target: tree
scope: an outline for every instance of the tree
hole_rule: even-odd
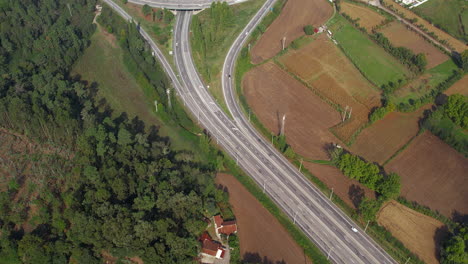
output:
[[[424,53],[420,53],[416,55],[415,55],[413,59],[413,63],[417,66],[420,71],[422,72],[426,69],[427,63],[427,59],[425,54]]]
[[[447,100],[447,102],[444,106],[444,114],[448,117],[456,124],[461,127],[465,129],[468,129],[468,101],[466,97],[460,94],[454,94],[450,96],[449,96]]]
[[[314,33],[314,29],[312,25],[306,25],[303,29],[306,35],[313,35]]]
[[[382,202],[378,200],[375,200],[364,197],[359,206],[358,210],[362,217],[365,221],[375,221],[376,215],[382,204]]]
[[[468,71],[468,49],[467,49],[463,51],[460,56],[461,64],[462,69],[466,72]]]
[[[453,236],[453,237],[449,239],[446,243],[446,244],[441,251],[441,264],[457,264],[468,263],[468,255],[465,248],[465,242],[462,237],[458,236]]]
[[[152,13],[152,9],[149,5],[145,4],[146,5],[143,5],[142,9],[142,13],[146,16],[150,15]]]
[[[400,182],[400,176],[395,173],[391,173],[379,183],[379,192],[382,196],[384,200],[393,199],[397,198],[399,196],[400,192],[401,185]]]

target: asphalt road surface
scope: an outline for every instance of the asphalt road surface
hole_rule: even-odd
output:
[[[221,109],[207,90],[196,71],[191,55],[189,40],[189,28],[192,12],[186,11],[178,12],[176,25],[174,31],[174,58],[179,75],[176,75],[159,49],[144,30],[140,29],[142,35],[152,48],[156,56],[171,79],[178,95],[193,115],[218,143],[238,164],[247,174],[251,176],[272,199],[291,219],[324,253],[333,263],[397,263],[372,240],[314,186],[292,165],[262,137],[256,132],[246,120],[235,100],[232,91],[232,80],[228,76],[228,72],[232,75],[234,62],[245,39],[273,4],[275,0],[268,0],[242,33],[231,48],[223,68],[223,86],[228,106],[234,118],[232,121]],[[104,0],[128,21],[132,18],[110,0]],[[357,232],[352,232],[351,227],[357,228]]]
[[[129,2],[137,4],[142,5],[146,4],[150,6],[166,8],[176,10],[195,10],[207,8],[211,5],[211,3],[218,0],[175,0],[177,1],[171,0],[129,0]],[[242,2],[247,0],[224,0],[230,4],[234,4]]]

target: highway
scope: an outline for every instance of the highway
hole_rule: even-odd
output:
[[[191,55],[189,40],[189,28],[192,12],[188,11],[180,11],[177,15],[177,21],[174,31],[174,57],[179,76],[177,76],[156,45],[144,30],[140,29],[141,34],[149,44],[171,80],[178,95],[183,101],[186,107],[213,138],[264,191],[322,251],[333,263],[397,263],[374,242],[350,219],[333,204],[275,149],[249,125],[237,104],[233,92],[231,79],[228,75],[233,73],[233,66],[238,53],[249,34],[273,4],[274,0],[267,1],[234,43],[229,52],[223,67],[223,87],[228,107],[235,120],[231,120],[216,103],[201,80],[195,68]],[[132,18],[110,0],[104,0],[128,21]],[[358,233],[353,232],[350,227],[357,227]]]
[[[129,2],[136,4],[142,5],[146,4],[150,6],[156,7],[165,8],[176,10],[195,10],[202,9],[210,7],[211,3],[216,1],[214,0],[176,0],[178,1],[170,0],[129,0]],[[224,0],[229,4],[234,4],[241,3],[247,0]]]

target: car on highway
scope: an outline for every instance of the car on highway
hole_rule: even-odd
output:
[[[354,227],[351,227],[351,230],[356,233],[359,231]]]

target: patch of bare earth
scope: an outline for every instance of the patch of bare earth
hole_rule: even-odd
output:
[[[345,203],[354,208],[357,208],[362,199],[366,197],[375,199],[375,192],[366,187],[355,180],[349,178],[344,175],[340,170],[335,167],[328,165],[318,164],[314,163],[304,162],[304,167],[309,170],[312,174],[318,178],[324,183],[326,184],[328,188],[333,189],[334,195],[338,195]]]
[[[229,194],[229,201],[233,208],[235,214],[239,229],[238,233],[240,242],[240,250],[242,259],[253,263],[295,263],[302,264],[312,263],[310,259],[305,255],[303,250],[276,219],[275,217],[268,212],[242,184],[231,175],[223,174],[218,174],[216,178],[216,183],[226,189]]]
[[[443,93],[447,95],[457,94],[461,94],[467,96],[468,96],[468,75],[465,75],[462,79],[458,81],[447,90]]]
[[[416,136],[419,130],[419,121],[423,116],[424,111],[430,108],[432,105],[426,105],[414,112],[409,113],[393,112],[384,117],[383,119],[376,122],[369,127],[363,130],[358,136],[356,140],[350,148],[352,152],[372,162],[376,162],[382,164],[386,161],[409,141]]]
[[[468,192],[465,190],[468,185],[468,161],[463,155],[429,132],[427,131],[420,135],[401,153],[385,167],[386,171],[398,173],[401,177],[402,189],[400,194],[407,199],[429,207],[440,212],[448,217],[454,216],[453,214],[468,214]]]
[[[440,244],[443,239],[447,234],[447,229],[443,223],[435,219],[415,211],[392,200],[387,203],[382,207],[377,216],[377,222],[388,230],[410,250],[414,253],[427,264],[435,264],[439,263],[438,258],[439,258]]]
[[[360,5],[353,4],[342,1],[341,4],[341,12],[345,13],[353,19],[359,19],[358,24],[359,22],[360,26],[366,28],[366,30],[370,32],[374,27],[380,24],[385,21],[385,17],[371,9]]]
[[[279,134],[280,130],[281,120],[285,113],[286,117],[285,134],[288,142],[296,152],[307,157],[315,159],[327,159],[328,157],[325,147],[327,143],[337,142],[337,138],[331,134],[328,129],[340,122],[340,115],[333,108],[323,101],[309,89],[280,68],[275,64],[270,62],[254,68],[246,74],[243,80],[243,87],[247,102],[261,122],[267,129],[275,134]]]
[[[428,64],[427,65],[427,70],[434,67],[449,59],[449,57],[442,52],[427,41],[417,33],[409,29],[404,25],[400,22],[394,21],[386,26],[379,31],[382,33],[388,38],[393,45],[398,47],[401,46],[407,48],[411,50],[416,54],[422,53],[426,56]]]
[[[319,26],[326,22],[328,18],[330,18],[333,12],[332,6],[325,0],[288,0],[281,13],[269,27],[254,46],[251,51],[251,58],[253,63],[257,64],[267,59],[274,57],[282,48],[282,41],[285,36],[286,38],[285,44],[288,45],[294,40],[304,34],[303,28],[307,25]]]

